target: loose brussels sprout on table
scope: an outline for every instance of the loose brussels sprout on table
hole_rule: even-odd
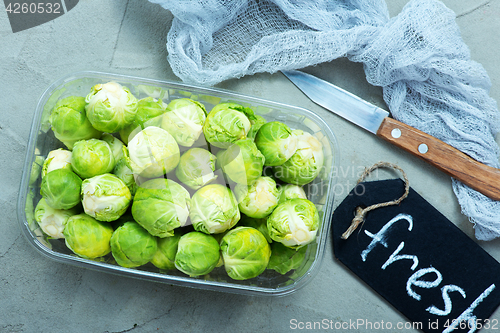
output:
[[[93,85],[86,97],[70,96],[57,102],[49,118],[55,136],[67,148],[55,148],[45,157],[39,156],[37,176],[41,174],[40,189],[41,198],[34,210],[35,220],[48,237],[61,240],[77,256],[94,260],[105,257],[107,261],[131,269],[146,265],[160,273],[176,270],[191,277],[206,277],[216,268],[234,280],[254,279],[267,269],[282,274],[301,267],[308,244],[314,241],[319,227],[319,213],[301,186],[317,178],[324,162],[323,147],[317,138],[306,132],[289,128],[284,122],[269,121],[249,108],[236,103],[220,101],[208,111],[195,95],[161,100],[150,96],[137,99],[129,88],[115,82]],[[264,172],[267,165],[272,174]]]

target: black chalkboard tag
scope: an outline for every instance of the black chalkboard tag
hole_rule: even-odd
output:
[[[399,179],[393,179],[359,183],[335,210],[332,221],[334,256],[356,275],[384,298],[412,322],[413,327],[425,332],[476,332],[480,330],[500,330],[500,322],[488,319],[500,303],[500,264],[410,187],[409,196],[398,205],[378,208],[367,213],[364,224],[359,226],[348,239],[342,239],[342,235],[350,225],[357,207],[367,207],[378,203],[390,201],[401,196],[404,191],[404,182]]]

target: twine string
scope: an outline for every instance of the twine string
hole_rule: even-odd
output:
[[[365,168],[363,173],[358,180],[356,186],[360,183],[372,172],[376,169],[384,167],[387,168],[391,168],[399,171],[402,175],[404,180],[405,186],[405,191],[403,195],[398,199],[382,203],[378,203],[365,208],[357,207],[355,216],[353,219],[351,224],[347,230],[343,233],[341,238],[345,240],[356,230],[359,225],[364,223],[366,215],[369,211],[379,208],[393,205],[397,205],[408,196],[409,192],[409,182],[406,174],[403,169],[396,165],[391,163],[385,162],[378,162],[369,168]]]

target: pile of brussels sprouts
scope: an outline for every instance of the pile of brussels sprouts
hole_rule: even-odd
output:
[[[216,267],[223,266],[229,277],[238,281],[253,278],[270,268],[282,274],[300,266],[305,257],[307,245],[315,240],[320,222],[316,206],[308,200],[303,187],[318,176],[324,161],[322,146],[316,137],[300,130],[293,130],[280,121],[268,121],[248,108],[235,103],[219,103],[208,112],[204,105],[189,98],[176,98],[167,103],[152,97],[137,99],[128,88],[115,82],[94,85],[86,97],[72,96],[59,99],[51,112],[49,121],[54,135],[65,147],[50,151],[41,165],[40,198],[35,208],[35,220],[49,239],[64,239],[65,246],[77,256],[97,261],[107,255],[120,266],[132,268],[152,263],[161,273],[176,269],[192,277],[208,274]]]

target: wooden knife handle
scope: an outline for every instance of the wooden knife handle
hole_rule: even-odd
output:
[[[449,175],[488,197],[494,200],[500,200],[500,170],[486,165],[479,162],[455,148],[439,140],[434,137],[405,124],[391,118],[387,117],[383,121],[377,132],[378,136],[422,159]]]

